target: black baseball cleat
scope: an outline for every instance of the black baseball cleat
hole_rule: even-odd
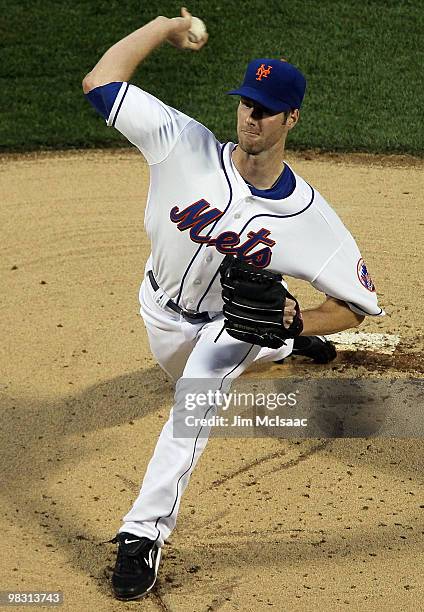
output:
[[[299,336],[294,339],[293,350],[290,356],[304,356],[312,359],[314,363],[321,364],[325,364],[330,362],[336,358],[337,352],[334,344],[323,336]],[[284,358],[275,362],[280,364],[285,362]]]
[[[133,534],[126,532],[119,533],[111,542],[118,543],[118,547],[116,563],[112,578],[112,585],[115,596],[121,600],[132,600],[140,598],[147,594],[153,587],[156,581],[161,554],[161,548],[153,541],[145,537],[139,537]]]

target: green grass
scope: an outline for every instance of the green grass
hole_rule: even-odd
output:
[[[180,52],[167,44],[152,54],[131,80],[160,98],[204,123],[222,140],[235,139],[235,99],[224,93],[240,83],[248,59],[261,56],[286,57],[304,71],[308,84],[300,125],[290,134],[289,148],[317,148],[336,151],[362,151],[424,154],[422,86],[424,12],[420,1],[294,0],[286,3],[279,0],[234,2],[194,0],[189,5],[190,10],[204,19],[210,33],[209,43],[200,53]],[[108,47],[123,36],[159,14],[174,16],[179,13],[179,4],[168,1],[150,4],[132,1],[75,0],[71,3],[56,0],[3,0],[0,45],[0,151],[11,151],[58,148],[126,146],[126,142],[115,130],[108,128],[82,96],[81,80]]]

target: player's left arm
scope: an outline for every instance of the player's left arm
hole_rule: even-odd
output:
[[[322,304],[315,308],[307,309],[302,311],[303,325],[303,330],[301,335],[307,336],[316,335],[324,335],[334,333],[359,326],[366,317],[354,312],[344,302],[334,298],[328,297]],[[295,303],[291,300],[287,300],[284,312],[284,323],[287,328],[291,324],[295,315]]]
[[[303,324],[303,330],[302,335],[325,335],[356,327],[362,323],[366,316],[384,316],[384,311],[379,307],[375,287],[357,246],[351,235],[347,234],[345,239],[336,250],[327,263],[311,281],[312,287],[325,294],[327,299],[318,307],[302,310]],[[283,319],[286,326],[295,315],[294,302],[290,300],[286,302]]]

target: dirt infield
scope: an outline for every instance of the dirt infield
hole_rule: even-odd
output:
[[[113,600],[108,585],[115,547],[99,543],[112,537],[137,493],[147,463],[172,401],[172,386],[151,357],[138,309],[137,293],[149,247],[142,225],[149,170],[136,152],[114,151],[2,157],[0,164],[2,245],[1,300],[2,507],[1,512],[2,554],[0,590],[63,590],[66,610],[115,610],[136,609],[176,612],[341,610],[416,610],[423,598],[424,444],[422,440],[362,439],[350,440],[212,439],[201,459],[182,502],[177,529],[166,546],[156,592],[141,602],[124,604]],[[254,372],[255,376],[423,377],[423,272],[422,161],[366,156],[289,155],[288,162],[330,201],[359,242],[388,316],[365,321],[362,330],[401,336],[394,355],[344,352],[329,366],[313,366],[299,360]],[[321,297],[302,282],[289,283],[303,304],[314,305]]]

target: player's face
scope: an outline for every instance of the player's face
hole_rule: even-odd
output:
[[[257,155],[262,152],[278,146],[284,145],[285,139],[289,128],[286,123],[286,117],[284,113],[273,114],[257,103],[249,99],[242,97],[238,106],[237,121],[237,127],[239,146],[247,153],[251,155]]]

